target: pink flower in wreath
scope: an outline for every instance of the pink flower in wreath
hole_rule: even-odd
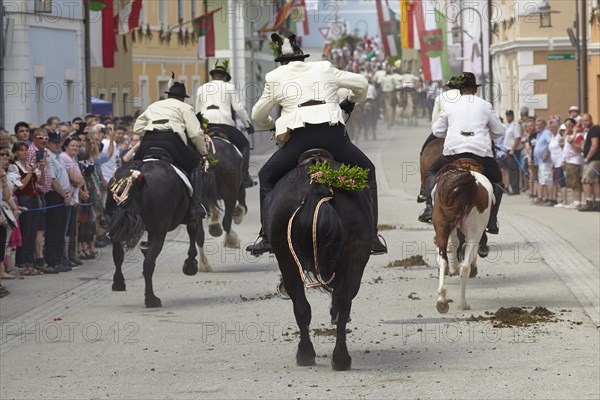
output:
[[[340,182],[344,182],[346,180],[345,176],[338,176],[338,179]]]
[[[350,185],[355,185],[356,183],[357,182],[353,179],[349,179],[349,181],[348,181]]]
[[[311,179],[318,179],[323,177],[323,173],[322,171],[318,171],[314,173],[313,173],[311,177]]]

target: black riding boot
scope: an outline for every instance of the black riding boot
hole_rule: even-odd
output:
[[[248,169],[249,169],[250,147],[248,145],[240,149],[240,151],[243,157],[242,172],[242,187],[246,189],[254,186],[254,182],[250,176]]]
[[[201,202],[202,187],[203,167],[202,162],[191,172],[191,182],[193,189],[193,194],[189,210],[189,218],[190,222],[196,221],[200,220],[206,216],[206,211]]]
[[[267,252],[269,253],[273,252],[271,246],[262,226],[259,234],[260,238],[259,241],[252,245],[246,246],[246,251],[250,252],[252,255],[257,256]],[[261,187],[259,193],[261,221],[261,224],[264,224],[264,213],[263,209],[264,201],[271,189],[266,189]]]
[[[433,212],[432,203],[432,195],[431,193],[435,185],[435,174],[429,174],[426,179],[425,189],[426,201],[426,207],[421,213],[418,218],[419,222],[431,223],[432,217],[432,210]]]
[[[495,202],[492,206],[490,214],[490,218],[487,227],[486,231],[491,234],[498,234],[499,230],[497,218],[498,213],[502,197],[504,193],[504,189],[501,184],[493,184],[493,193],[495,198]]]
[[[387,254],[387,246],[383,243],[382,243],[378,234],[378,202],[377,187],[370,187],[369,190],[371,196],[372,202],[372,206],[374,221],[374,231],[375,235],[372,242],[371,247],[371,254],[376,255]]]

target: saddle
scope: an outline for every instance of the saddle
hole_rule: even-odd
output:
[[[181,167],[175,162],[173,156],[166,150],[162,148],[158,147],[150,147],[145,153],[143,158],[143,162],[149,162],[156,161],[160,160],[170,164],[173,169],[182,181],[191,197],[193,193],[193,188],[190,179],[190,175]]]
[[[324,149],[320,148],[314,148],[306,151],[301,154],[298,159],[297,165],[300,166],[309,163],[313,158],[317,157],[322,160],[335,161],[334,156],[328,151]]]
[[[207,130],[209,131],[205,134],[212,138],[215,137],[219,137],[221,138],[229,141],[229,137],[227,132],[224,129],[216,127],[211,127]]]
[[[482,174],[483,174],[483,165],[477,161],[469,158],[461,158],[454,161],[453,164],[458,167]]]

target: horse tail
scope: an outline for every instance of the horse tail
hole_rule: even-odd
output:
[[[332,205],[333,200],[327,187],[323,185],[312,183],[305,199],[297,212],[292,225],[292,237],[294,241],[294,247],[300,250],[298,256],[301,265],[305,270],[309,270],[323,282],[332,280],[336,265],[341,255],[343,235],[343,227],[341,219]]]
[[[218,195],[216,175],[216,171],[211,168],[208,172],[204,173],[202,180],[202,192],[201,196],[202,202],[205,207],[207,211],[220,209],[218,202]]]
[[[116,200],[113,196],[113,191],[114,185],[109,191],[107,199],[107,212],[109,213],[108,232],[111,239],[115,242],[121,242],[126,249],[131,250],[136,246],[145,231],[145,227],[143,222],[140,201],[141,194],[140,189],[144,183],[143,178],[140,180],[136,179],[131,181],[126,200],[117,206]],[[117,184],[124,179],[129,179],[126,177],[121,177]]]
[[[474,176],[466,169],[450,164],[444,167],[437,173],[436,178],[437,183],[434,207],[439,207],[452,230],[467,216],[476,204],[479,191],[477,182]]]

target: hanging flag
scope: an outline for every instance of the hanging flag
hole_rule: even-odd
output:
[[[280,27],[281,27],[288,17],[294,5],[294,0],[288,0],[278,12],[273,21],[271,21],[264,25],[263,28],[259,29],[259,32],[265,33],[266,32],[278,31]]]
[[[417,0],[413,2],[421,50],[421,57],[423,72],[423,76],[426,81],[439,80],[445,80],[449,78],[451,73],[448,59],[445,16],[434,7],[433,3],[429,0]]]
[[[414,12],[412,6],[412,0],[400,0],[401,13],[400,26],[401,47],[404,49],[407,48],[414,49]]]
[[[114,54],[116,47],[115,19],[114,15],[113,0],[97,0],[90,3],[90,44],[91,66],[95,67],[114,68]],[[104,7],[99,11],[94,11],[100,3],[104,3]]]
[[[198,39],[199,49],[200,49],[199,54],[200,58],[214,57],[215,53],[215,40],[214,29],[213,14],[221,10],[222,6],[193,20],[192,24],[196,35]]]
[[[288,19],[288,25],[291,31],[296,35],[301,38],[309,34],[309,28],[305,0],[299,0],[292,8],[289,14]]]
[[[385,55],[389,57],[392,56],[397,57],[401,55],[400,38],[400,27],[397,14],[390,9],[387,0],[386,0],[385,5],[382,4],[382,0],[376,0],[376,3],[378,19]]]
[[[115,24],[118,28],[118,34],[123,35],[128,33],[133,30],[138,28],[140,23],[140,16],[142,5],[142,0],[132,0],[124,6],[119,12],[115,19]]]

